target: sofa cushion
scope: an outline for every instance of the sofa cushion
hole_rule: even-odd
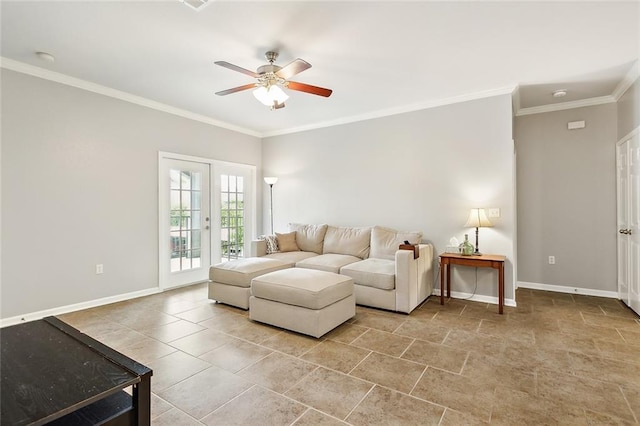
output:
[[[360,258],[351,255],[333,254],[324,254],[322,255],[316,256],[297,262],[295,267],[313,269],[339,274],[340,268],[351,263],[357,262],[361,260]]]
[[[283,234],[277,232],[276,235],[278,242],[279,252],[286,252],[299,251],[299,248],[296,242],[296,232],[292,232]]]
[[[355,256],[365,260],[369,255],[371,236],[371,228],[363,228],[341,227],[328,226],[324,239],[323,254],[334,253]]]
[[[289,231],[296,231],[296,242],[300,250],[322,254],[323,247],[323,243],[327,229],[327,224],[316,225],[291,223],[289,225]]]
[[[407,239],[412,244],[418,244],[421,242],[422,234],[421,232],[407,232],[397,231],[392,229],[376,226],[372,229],[371,236],[371,242],[370,257],[391,260],[395,260],[395,254],[401,244]]]
[[[317,310],[323,308],[348,297],[353,294],[353,282],[352,278],[336,274],[313,270],[293,268],[285,271],[279,271],[262,275],[253,279],[251,286],[251,292],[254,297],[307,308]]]
[[[263,257],[258,257],[254,258],[245,258],[217,264],[211,267],[209,274],[210,280],[214,282],[242,287],[250,287],[251,280],[257,276],[270,272],[291,267],[291,264],[275,259]]]
[[[282,253],[282,252],[270,254],[263,257],[273,259],[289,264],[292,268],[298,262],[305,259],[318,256],[317,254],[312,252],[297,251]]]
[[[266,245],[266,252],[267,254],[276,253],[279,251],[278,245],[278,241],[276,235],[262,235],[258,237],[258,240],[264,240]]]
[[[340,274],[354,278],[354,284],[367,286],[385,290],[391,290],[395,288],[395,261],[391,260],[375,258],[370,258],[344,266],[340,270]]]

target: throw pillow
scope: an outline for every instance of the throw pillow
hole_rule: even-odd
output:
[[[266,243],[266,253],[269,254],[275,253],[279,251],[278,242],[276,235],[263,235],[258,238],[265,241]]]
[[[393,229],[385,228],[376,225],[372,230],[371,237],[371,242],[370,257],[383,259],[394,260],[395,258],[395,252],[397,251],[400,244],[407,240],[412,244],[417,244],[421,242],[422,232],[409,232],[397,231]]]
[[[285,252],[298,251],[300,250],[296,242],[296,231],[284,234],[276,233],[276,235],[280,252]]]
[[[289,231],[296,231],[296,241],[301,251],[314,252],[318,254],[323,254],[323,243],[325,235],[326,234],[328,225],[324,224],[316,225],[293,223],[289,223]]]

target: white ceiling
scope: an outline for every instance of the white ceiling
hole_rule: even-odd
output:
[[[198,12],[175,0],[119,1],[1,1],[1,53],[4,67],[16,68],[17,61],[111,88],[205,117],[257,135],[270,135],[507,92],[520,85],[519,100],[521,108],[611,95],[638,58],[640,49],[640,5],[637,1],[617,2],[527,2],[333,1],[213,1]],[[277,64],[283,65],[300,56],[314,66],[292,80],[334,89],[330,99],[292,91],[284,109],[271,111],[253,98],[250,90],[219,98],[214,92],[253,82],[251,77],[214,65],[214,61],[223,60],[253,70],[266,63],[263,53],[274,48],[280,52]],[[33,52],[43,51],[56,55],[55,63],[43,62]],[[550,97],[554,89],[569,89],[568,96],[559,100]]]

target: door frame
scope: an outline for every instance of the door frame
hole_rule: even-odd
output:
[[[166,200],[167,194],[163,194],[160,183],[163,178],[163,171],[162,164],[163,160],[179,160],[205,164],[209,165],[209,213],[211,220],[211,229],[209,241],[210,246],[208,263],[211,264],[214,257],[214,250],[219,244],[219,236],[214,238],[214,220],[219,220],[220,213],[216,209],[217,192],[215,184],[215,177],[217,168],[221,166],[229,166],[245,168],[250,172],[251,180],[251,189],[250,193],[245,195],[251,200],[251,205],[248,210],[251,215],[251,235],[245,235],[245,252],[249,254],[250,250],[251,240],[255,238],[256,226],[257,222],[256,217],[256,177],[257,167],[252,165],[219,160],[208,158],[162,151],[158,151],[158,252],[158,271],[159,275],[158,286],[161,290],[166,290],[179,287],[167,287],[168,283],[168,278],[163,263],[167,254],[161,243],[161,237],[165,231],[162,212],[163,204]]]

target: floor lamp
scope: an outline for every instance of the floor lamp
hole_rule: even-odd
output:
[[[273,235],[273,185],[278,181],[278,177],[264,177],[264,182],[270,186],[270,217],[271,231],[271,235]]]
[[[468,219],[464,227],[476,227],[475,251],[473,255],[479,256],[482,254],[479,250],[478,245],[478,239],[479,227],[493,227],[492,223],[488,219],[484,209],[473,208],[475,209],[471,209]]]

